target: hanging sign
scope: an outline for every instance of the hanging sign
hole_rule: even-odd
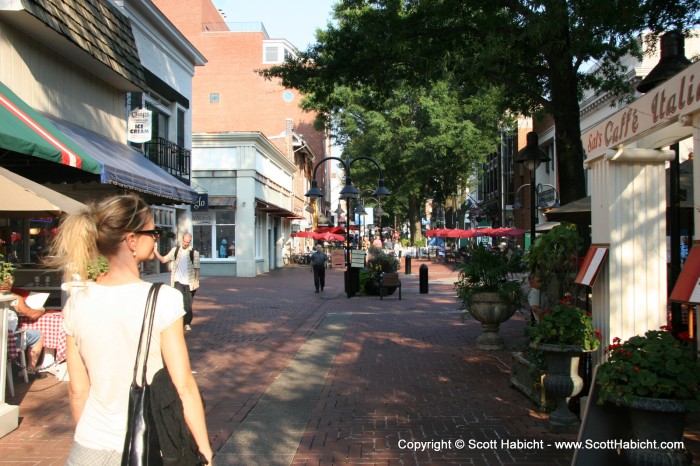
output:
[[[209,203],[208,198],[208,193],[197,193],[197,199],[192,206],[192,210],[198,212],[204,212],[208,211],[208,207]]]
[[[608,246],[600,245],[592,245],[589,249],[585,257],[575,280],[576,283],[588,286],[593,286],[608,251]]]
[[[700,245],[695,241],[686,260],[669,299],[675,302],[700,304]]]
[[[333,268],[344,268],[346,264],[345,263],[345,251],[341,249],[335,249],[331,251],[331,264]]]
[[[152,138],[151,129],[152,111],[145,109],[135,109],[129,113],[127,128],[127,141],[135,143],[142,143],[150,141]]]
[[[366,251],[362,250],[351,250],[351,267],[360,268],[364,268],[365,264]]]

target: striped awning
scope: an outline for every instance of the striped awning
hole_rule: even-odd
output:
[[[0,147],[7,150],[37,157],[50,161],[69,166],[95,174],[100,174],[102,170],[101,164],[88,154],[73,141],[60,131],[46,118],[27,104],[0,81]]]

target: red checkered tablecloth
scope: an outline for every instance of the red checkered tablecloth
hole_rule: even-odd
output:
[[[44,338],[44,347],[47,348],[55,349],[55,362],[58,363],[64,361],[66,356],[66,335],[63,329],[62,324],[63,317],[61,312],[48,312],[36,320],[31,320],[23,316],[19,316],[19,329],[32,329],[41,331]],[[11,332],[7,332],[10,334],[8,340],[8,354],[12,357],[16,357],[16,349],[15,340]]]

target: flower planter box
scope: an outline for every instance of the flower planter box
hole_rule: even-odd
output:
[[[542,410],[548,412],[555,408],[556,404],[556,400],[547,400],[545,394],[542,381],[544,373],[540,374],[539,380],[536,380],[533,374],[535,373],[535,366],[529,361],[519,352],[513,352],[512,355],[510,379],[511,386],[515,387],[524,394]]]

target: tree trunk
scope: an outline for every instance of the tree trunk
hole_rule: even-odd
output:
[[[409,229],[411,245],[415,245],[415,241],[421,239],[421,220],[420,203],[418,199],[414,196],[410,196],[408,200],[408,207]]]
[[[580,117],[580,108],[577,98],[577,83],[574,70],[570,70],[568,76],[564,74],[559,76],[553,75],[551,79],[552,87],[552,101],[557,103],[556,107],[552,105],[549,110],[553,116],[556,127],[556,136],[559,182],[560,203],[563,205],[582,198],[586,196],[586,182],[583,164],[584,152],[581,140]]]

